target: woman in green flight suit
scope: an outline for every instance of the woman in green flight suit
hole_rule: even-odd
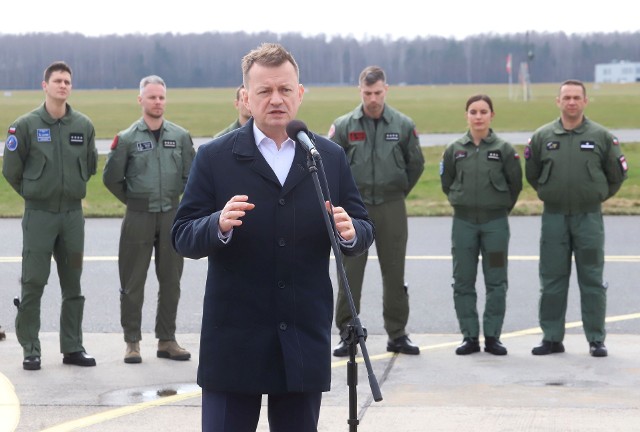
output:
[[[508,283],[507,271],[509,232],[508,215],[515,204],[522,187],[522,171],[518,154],[511,145],[497,136],[490,127],[494,114],[492,101],[488,95],[476,95],[469,98],[466,104],[466,118],[469,129],[465,135],[447,146],[440,167],[440,173],[442,188],[454,210],[452,226],[453,287],[455,308],[464,342],[455,350],[457,355],[466,355],[480,351],[479,334],[480,330],[477,306],[477,294],[475,286],[479,257],[481,254],[486,293],[486,299],[483,317],[484,350],[495,355],[507,355],[507,348],[499,341],[504,318]]]

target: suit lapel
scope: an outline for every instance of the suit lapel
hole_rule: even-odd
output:
[[[306,178],[309,174],[307,166],[307,160],[306,153],[299,145],[295,145],[295,153],[293,162],[281,191],[281,196],[283,196],[290,192],[299,183]]]
[[[233,146],[233,152],[237,160],[243,160],[251,163],[251,169],[267,180],[274,183],[280,188],[281,186],[277,177],[258,149],[255,143],[255,138],[253,134],[253,119],[251,118],[239,131],[235,139]]]

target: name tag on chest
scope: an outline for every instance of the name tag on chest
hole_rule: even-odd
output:
[[[594,151],[596,146],[594,141],[581,141],[580,145],[580,149],[583,151]]]
[[[145,142],[140,142],[136,143],[137,149],[137,150],[141,152],[144,151],[148,151],[153,149],[153,144],[151,141],[147,141]]]
[[[487,160],[492,161],[497,161],[497,162],[501,161],[501,153],[499,150],[496,150],[492,151],[488,151],[487,156]]]
[[[399,141],[400,137],[400,133],[390,132],[389,133],[385,133],[385,141]]]
[[[69,140],[71,145],[80,145],[84,144],[84,134],[82,133],[70,133]]]
[[[166,148],[176,148],[177,144],[175,140],[163,140],[163,147]]]

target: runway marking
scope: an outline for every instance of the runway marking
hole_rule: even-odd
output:
[[[451,255],[406,255],[405,260],[430,261],[451,261]],[[605,262],[640,262],[640,255],[607,255],[605,258]],[[83,261],[90,262],[118,262],[118,256],[85,256]],[[507,258],[511,261],[539,261],[539,256],[535,255],[512,255]],[[6,257],[0,257],[0,263],[19,263],[22,261],[22,257],[14,257],[8,256]],[[378,260],[378,256],[369,254],[368,259],[373,260]],[[335,259],[332,255],[330,259]]]
[[[78,419],[67,422],[43,430],[40,432],[67,432],[90,426],[112,420],[119,417],[132,414],[151,408],[194,398],[201,396],[201,390],[198,390],[181,394],[164,397],[160,399],[127,406],[99,413]]]
[[[10,380],[0,372],[0,430],[7,431],[13,431],[18,427],[20,416],[20,403],[15,391],[15,389]]]
[[[501,339],[507,339],[522,336],[526,336],[542,334],[542,331],[540,327],[536,327],[532,328],[501,334]],[[633,313],[631,314],[620,315],[605,318],[605,322],[608,323],[624,321],[636,319],[640,319],[640,313]],[[445,348],[457,347],[460,343],[460,341],[456,341],[452,342],[449,342],[419,347],[421,350],[430,351]],[[380,360],[390,358],[398,354],[389,352],[375,355],[370,355],[370,360]],[[579,321],[565,323],[565,328],[569,329],[582,327],[582,322]],[[344,359],[345,360],[333,361],[331,367],[333,368],[345,366],[348,360]],[[363,363],[364,360],[361,356],[356,359],[356,363]]]
[[[201,396],[201,389],[191,392],[165,397],[155,400],[122,407],[98,413],[63,423],[54,426],[40,431],[41,432],[69,432],[97,424],[107,422],[116,418],[137,413],[152,408],[187,400]],[[13,386],[10,381],[0,374],[0,395],[10,399],[9,403],[1,403],[5,401],[0,399],[0,411],[3,422],[15,419],[16,426],[20,416],[20,405]],[[507,333],[500,335],[502,339],[541,334],[540,326]],[[628,314],[608,317],[604,320],[608,323],[640,319],[640,313]],[[444,348],[450,348],[459,345],[459,341],[455,341],[419,347],[424,351],[429,351]],[[398,354],[392,353],[383,353],[369,356],[371,361],[388,359]],[[345,366],[348,359],[331,362],[331,369]],[[580,321],[566,323],[565,328],[578,328],[583,325]],[[357,357],[357,363],[363,363],[362,357]]]

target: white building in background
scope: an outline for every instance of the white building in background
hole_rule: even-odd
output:
[[[605,64],[597,64],[595,67],[595,83],[623,83],[640,82],[640,62],[634,62],[621,61]]]

